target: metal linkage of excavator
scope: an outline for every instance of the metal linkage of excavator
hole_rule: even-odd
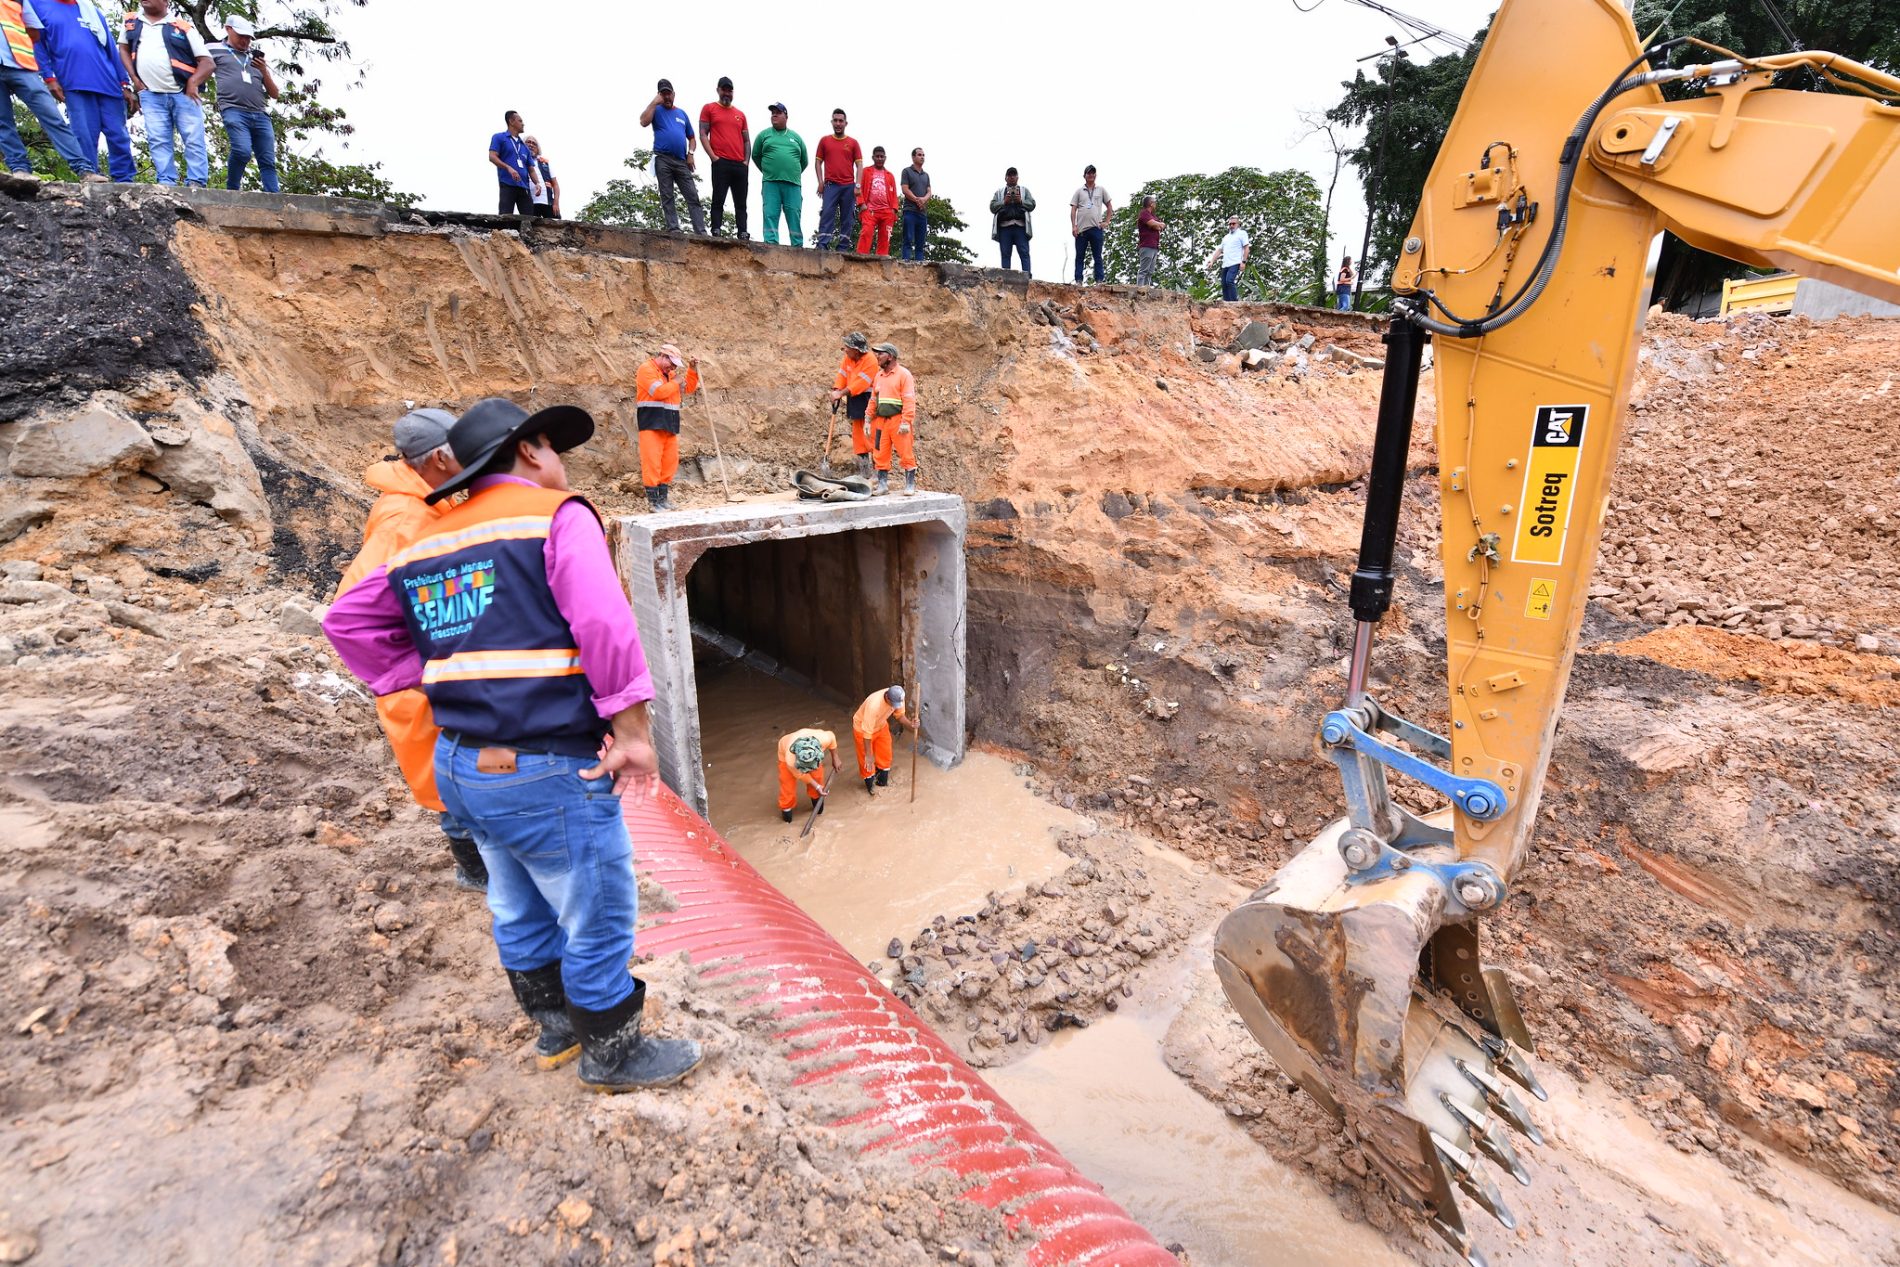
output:
[[[1425,1214],[1434,1229],[1471,1263],[1483,1267],[1454,1194],[1460,1192],[1512,1229],[1516,1222],[1485,1165],[1486,1160],[1527,1186],[1530,1178],[1509,1136],[1543,1142],[1514,1086],[1545,1099],[1529,1063],[1532,1044],[1502,971],[1483,967],[1473,916],[1502,900],[1502,887],[1484,863],[1459,862],[1446,825],[1412,816],[1385,794],[1388,767],[1424,779],[1459,804],[1491,816],[1504,810],[1503,793],[1482,781],[1456,779],[1376,736],[1392,733],[1439,756],[1446,741],[1401,721],[1367,697],[1328,716],[1321,741],[1345,777],[1351,816],[1331,826],[1223,921],[1216,938],[1215,965],[1228,999],[1282,1070],[1340,1121],[1387,1183]]]

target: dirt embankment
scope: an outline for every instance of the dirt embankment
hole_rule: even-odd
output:
[[[1256,884],[1339,809],[1333,774],[1311,749],[1315,720],[1336,693],[1376,380],[1374,327],[1323,315],[1195,309],[1177,297],[1044,287],[986,272],[905,268],[557,226],[535,234],[391,224],[342,234],[235,228],[122,193],[110,214],[53,197],[8,207],[52,253],[84,262],[86,233],[119,233],[154,277],[156,344],[67,381],[46,358],[7,364],[0,484],[0,671],[7,683],[0,938],[26,1005],[3,1053],[9,1188],[33,1198],[11,1225],[49,1245],[109,1245],[130,1201],[152,1243],[330,1258],[454,1261],[471,1223],[520,1238],[518,1257],[607,1256],[595,1234],[650,1255],[688,1230],[699,1262],[734,1258],[734,1219],[768,1246],[816,1236],[846,1261],[904,1261],[942,1248],[927,1180],[871,1188],[898,1208],[859,1220],[855,1169],[802,1132],[823,1110],[780,1094],[768,1138],[747,1123],[776,1086],[757,1068],[721,1066],[680,1103],[577,1109],[566,1085],[527,1079],[478,916],[438,884],[446,859],[391,777],[366,704],[349,693],[304,613],[354,546],[365,497],[357,481],[406,401],[462,406],[487,393],[586,404],[603,424],[574,478],[612,510],[637,500],[626,388],[651,344],[671,339],[699,356],[709,388],[686,412],[687,478],[699,478],[714,421],[740,488],[762,490],[819,457],[839,333],[894,338],[921,382],[924,480],[971,503],[970,712],[978,739],[1023,753],[1061,800],[1161,835],[1226,876]],[[1900,768],[1891,731],[1894,464],[1876,410],[1900,357],[1893,323],[1654,324],[1600,578],[1546,796],[1547,833],[1492,934],[1495,958],[1516,973],[1545,1061],[1630,1094],[1675,1145],[1748,1172],[1772,1149],[1898,1209],[1894,941]],[[1442,722],[1434,480],[1417,480],[1402,541],[1403,589],[1379,653],[1386,696],[1422,722]],[[1012,1003],[1042,907],[1060,897],[999,900],[987,926],[903,948],[928,989],[982,975],[984,996],[956,1014],[1007,1038],[1048,1007]],[[209,1140],[224,1141],[254,1215],[192,1207],[215,1235],[173,1243],[184,1207],[164,1194]],[[1201,358],[1256,316],[1316,343],[1268,370]],[[682,977],[666,1024],[747,1050],[746,1022]],[[684,1154],[706,1203],[674,1209],[641,1148]],[[1103,936],[1060,946],[1061,965],[1129,952],[1102,902]],[[997,1224],[947,1232],[973,1260],[1016,1252]],[[61,320],[90,349],[123,333],[82,304]],[[1336,1175],[1326,1136],[1265,1142]],[[720,1189],[728,1146],[759,1181]],[[189,322],[176,316],[181,277],[199,298]]]

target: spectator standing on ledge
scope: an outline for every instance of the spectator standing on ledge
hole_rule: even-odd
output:
[[[1238,301],[1238,275],[1250,255],[1250,238],[1240,227],[1239,215],[1231,215],[1228,219],[1229,231],[1206,262],[1211,267],[1218,256],[1220,267],[1222,297],[1225,302]]]
[[[539,187],[533,194],[533,215],[548,218],[561,218],[559,185],[552,173],[550,164],[543,156],[537,138],[525,135],[522,140],[531,154],[531,161],[539,180]]]
[[[680,228],[675,189],[682,190],[688,207],[693,233],[704,235],[706,228],[694,174],[696,145],[689,117],[674,105],[674,89],[668,79],[658,80],[656,95],[641,114],[639,124],[653,128],[654,165],[660,202],[668,231],[678,232]]]
[[[136,102],[128,72],[116,51],[114,33],[115,21],[96,0],[41,0],[36,18],[44,23],[36,52],[45,86],[65,107],[78,152],[96,161],[102,134],[105,138],[112,180],[130,183],[137,177],[128,125],[128,111]],[[20,11],[24,30],[26,14],[35,11],[17,1],[0,5],[0,24],[13,31],[11,12]],[[0,120],[0,138],[13,129],[13,115],[9,106]],[[12,148],[0,139],[0,148],[11,158]],[[0,55],[12,56],[14,51],[8,44]]]
[[[141,0],[139,10],[126,14],[118,43],[127,70],[140,88],[139,101],[145,117],[145,130],[158,184],[179,184],[173,133],[181,140],[185,157],[184,184],[200,188],[208,186],[208,155],[203,108],[198,90],[214,70],[205,42],[187,19],[171,17],[170,0]]]
[[[1156,199],[1154,195],[1145,195],[1137,219],[1138,275],[1137,284],[1144,287],[1153,286],[1161,233],[1167,226],[1156,214]]]
[[[924,261],[928,236],[927,204],[931,195],[930,178],[924,167],[925,153],[920,147],[912,150],[912,164],[900,173],[903,192],[903,238],[902,259]]]
[[[821,214],[817,243],[818,249],[848,249],[855,210],[855,193],[862,169],[862,152],[857,141],[845,134],[847,119],[844,109],[834,109],[831,116],[832,133],[819,142],[816,151],[816,164],[820,173],[818,191],[821,198]]]
[[[769,107],[770,125],[752,144],[752,162],[760,168],[764,242],[777,245],[781,212],[789,237],[789,245],[802,246],[801,210],[803,173],[809,161],[806,145],[798,134],[789,129],[787,107],[782,103],[774,103]]]
[[[717,83],[717,100],[702,107],[699,118],[699,141],[711,158],[712,203],[710,220],[712,236],[720,236],[727,196],[731,195],[736,233],[738,240],[748,240],[748,212],[749,172],[747,164],[751,141],[746,115],[732,106],[734,87],[731,78],[722,76]]]
[[[261,51],[254,46],[254,26],[248,18],[234,14],[225,19],[226,40],[208,46],[216,78],[216,104],[229,139],[226,189],[241,189],[245,167],[255,155],[262,190],[273,194],[280,191],[274,129],[266,107],[268,100],[280,97],[280,90]]]
[[[521,138],[524,128],[521,116],[512,109],[504,113],[505,130],[492,135],[488,153],[489,162],[497,169],[499,184],[498,215],[533,216],[533,189],[539,185],[539,175],[533,161],[533,156]]]
[[[1071,198],[1072,232],[1075,238],[1075,259],[1074,282],[1081,285],[1084,275],[1084,250],[1093,253],[1093,279],[1098,284],[1104,280],[1104,236],[1112,221],[1113,207],[1109,193],[1096,185],[1096,167],[1091,164],[1084,168],[1084,183]]]
[[[898,198],[898,182],[896,176],[885,167],[886,151],[881,145],[873,148],[873,166],[863,169],[857,200],[863,209],[861,229],[856,250],[861,254],[871,253],[874,245],[876,255],[889,256],[892,232],[896,222]]]
[[[1005,173],[1005,185],[994,193],[990,206],[993,216],[992,239],[999,244],[1001,252],[1001,268],[1010,269],[1012,248],[1017,252],[1023,273],[1030,273],[1030,242],[1032,235],[1031,213],[1036,205],[1032,193],[1018,183],[1018,170],[1011,166]]]
[[[1352,311],[1353,288],[1356,280],[1351,256],[1347,255],[1342,258],[1342,262],[1334,281],[1335,306],[1338,311]]]

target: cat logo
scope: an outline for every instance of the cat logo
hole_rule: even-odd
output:
[[[1522,508],[1512,553],[1513,561],[1551,565],[1562,563],[1589,409],[1588,405],[1538,406],[1520,503]]]

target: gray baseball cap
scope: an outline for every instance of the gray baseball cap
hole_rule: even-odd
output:
[[[425,408],[412,411],[398,421],[394,430],[394,443],[401,456],[408,459],[419,459],[449,442],[449,430],[456,420],[453,415],[441,409]]]

